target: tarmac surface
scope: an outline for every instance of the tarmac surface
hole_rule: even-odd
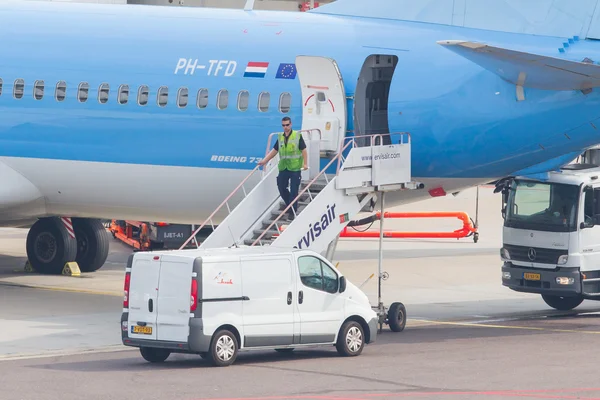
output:
[[[480,188],[479,243],[471,239],[384,239],[384,269],[390,276],[382,285],[384,304],[400,300],[406,305],[409,319],[405,331],[393,334],[385,325],[375,344],[367,345],[359,358],[340,358],[333,348],[294,351],[291,355],[267,351],[241,353],[233,367],[215,369],[197,355],[173,355],[163,364],[148,364],[137,351],[120,345],[120,326],[124,265],[131,249],[114,240],[108,262],[99,272],[79,278],[58,276],[50,277],[24,273],[26,229],[0,229],[0,399],[17,399],[282,399],[496,399],[529,398],[552,399],[600,399],[600,390],[594,349],[600,344],[600,303],[587,301],[571,313],[552,310],[537,295],[515,293],[501,286],[499,250],[501,243],[500,197],[487,188]],[[342,239],[334,261],[349,280],[359,285],[377,270],[377,239]],[[466,211],[475,220],[475,189],[453,196],[438,198],[390,211]],[[450,231],[461,227],[459,220],[442,221],[385,220],[383,228],[416,231],[436,229]],[[362,286],[373,304],[377,303],[377,284],[375,276]]]

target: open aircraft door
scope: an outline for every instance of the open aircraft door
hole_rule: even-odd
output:
[[[336,62],[330,58],[314,56],[296,56],[296,67],[301,86],[302,98],[302,130],[320,129],[321,133],[320,152],[338,153],[346,132],[347,114],[346,96],[342,77]],[[318,139],[318,135],[313,135],[312,140]]]

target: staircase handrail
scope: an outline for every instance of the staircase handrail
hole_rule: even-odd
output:
[[[261,234],[250,246],[254,246],[258,241],[260,241],[267,231],[272,228],[283,215],[291,208],[293,204],[297,202],[302,195],[309,189],[320,176],[324,174],[327,169],[342,155],[342,151],[346,149],[352,142],[348,142],[335,157],[331,159],[329,163],[320,171],[296,197],[278,216]]]
[[[199,231],[202,229],[210,222],[212,223],[212,218],[220,211],[223,206],[227,204],[230,199],[242,188],[245,182],[249,180],[252,175],[260,168],[260,165],[257,165],[241,182],[222,202],[210,215],[203,224],[198,227],[179,249],[183,249],[191,240],[195,238]],[[268,136],[267,146],[265,156],[269,153],[270,145],[272,136],[281,132],[273,132]],[[321,129],[308,129],[297,131],[300,132],[304,132],[309,133],[309,138],[312,131],[317,131],[320,138],[322,138]],[[196,242],[197,248],[199,247],[197,240]],[[265,172],[267,166],[265,164]],[[245,196],[248,195],[244,192]]]
[[[200,227],[196,229],[193,233],[179,249],[180,250],[184,248],[197,234],[197,233],[209,223],[216,214],[216,213],[220,211],[223,206],[227,204],[230,199],[238,192],[240,188],[242,188],[245,182],[250,179],[250,178],[260,167],[260,165],[257,165],[240,183],[222,202],[210,215]]]

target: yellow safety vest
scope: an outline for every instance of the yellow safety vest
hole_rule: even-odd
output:
[[[278,166],[280,172],[286,169],[290,171],[301,171],[303,163],[302,151],[299,149],[300,139],[303,135],[296,133],[298,132],[293,129],[288,138],[287,145],[285,145],[285,135],[282,131],[278,137],[279,144],[278,145],[278,151],[280,159]]]

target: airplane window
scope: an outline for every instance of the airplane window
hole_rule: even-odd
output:
[[[164,86],[163,86],[159,88],[157,95],[157,102],[160,107],[164,107],[167,105],[168,101],[168,87]]]
[[[16,79],[14,84],[13,93],[14,98],[19,99],[23,98],[24,90],[24,80],[20,78]]]
[[[66,97],[66,82],[60,80],[57,84],[55,92],[55,96],[57,101],[63,101]]]
[[[81,102],[86,102],[88,98],[89,90],[89,85],[87,82],[83,82],[79,84],[78,91],[78,100]]]
[[[34,84],[34,97],[36,100],[40,100],[43,98],[44,92],[44,81],[42,80],[36,80]]]
[[[149,94],[149,87],[145,85],[141,85],[139,88],[138,93],[138,104],[142,106],[144,106],[148,104]]]
[[[258,105],[259,111],[263,112],[267,112],[269,108],[270,98],[270,93],[268,92],[261,92],[259,96],[258,103]]]
[[[245,111],[248,109],[249,105],[249,92],[245,90],[239,92],[238,97],[238,109],[241,111]]]
[[[2,89],[3,81],[0,77],[0,96],[2,93]]]
[[[197,107],[202,109],[207,107],[208,105],[208,89],[201,89],[198,91],[197,100]]]
[[[291,105],[291,94],[287,92],[280,94],[279,105],[279,111],[282,113],[287,113],[290,111]]]
[[[108,102],[109,96],[110,87],[108,83],[104,83],[100,85],[99,90],[99,96],[98,98],[100,103],[104,104]]]
[[[183,87],[179,89],[177,99],[178,103],[178,107],[183,108],[187,106],[188,102],[188,89],[184,87]]]
[[[227,108],[228,104],[228,91],[225,89],[223,89],[218,92],[217,101],[217,105],[218,109],[222,110]]]
[[[119,104],[127,104],[128,100],[129,92],[129,86],[125,84],[124,84],[119,87],[118,92],[118,100]]]

